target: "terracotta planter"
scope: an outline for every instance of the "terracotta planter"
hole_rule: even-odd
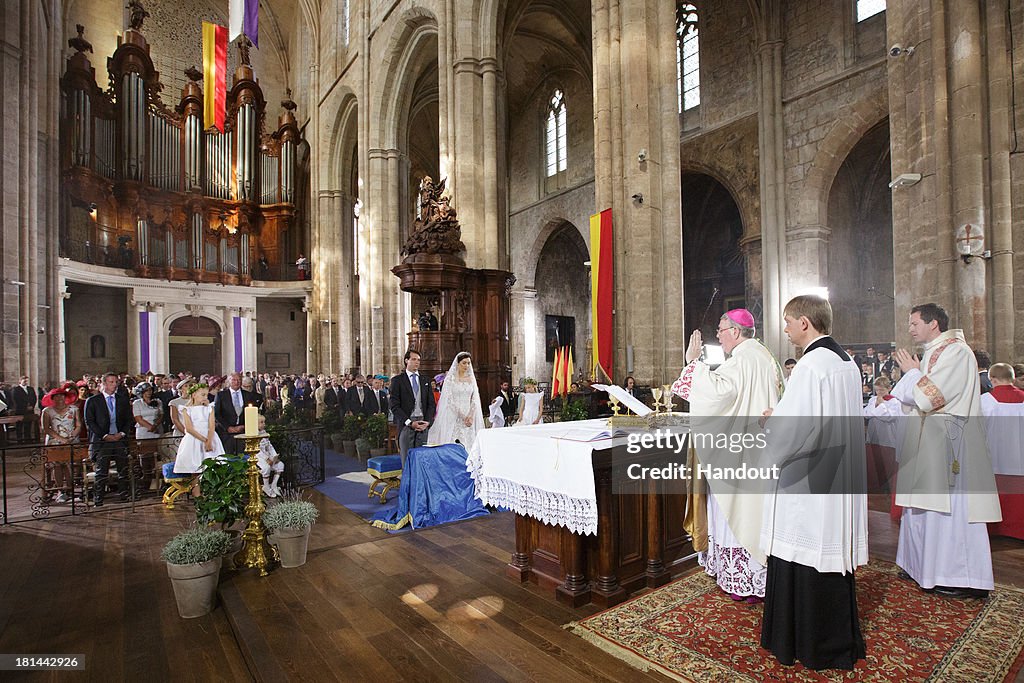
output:
[[[358,453],[355,441],[349,441],[345,440],[347,441],[343,441],[343,451],[346,456],[357,459],[358,457]]]
[[[310,526],[297,529],[289,528],[276,530],[270,536],[270,542],[278,547],[282,568],[292,568],[301,566],[305,564],[307,555]]]
[[[172,583],[179,614],[182,618],[196,618],[207,614],[213,610],[216,600],[216,592],[223,558],[219,556],[204,563],[181,565],[167,563],[167,571]]]

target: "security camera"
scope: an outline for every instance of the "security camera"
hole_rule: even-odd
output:
[[[636,193],[632,195],[632,199],[636,202],[642,204],[644,200],[643,194],[641,193]]]
[[[644,147],[638,152],[637,159],[639,163],[644,163],[647,159],[647,151]]]
[[[903,47],[899,44],[894,44],[889,50],[889,55],[894,58],[900,56],[903,52]]]

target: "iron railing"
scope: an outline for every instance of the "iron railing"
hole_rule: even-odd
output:
[[[0,525],[89,514],[101,511],[131,509],[160,503],[165,487],[161,474],[162,464],[173,461],[179,437],[168,436],[155,439],[126,441],[127,454],[126,463],[129,498],[122,503],[117,493],[104,494],[104,507],[96,508],[94,504],[95,470],[89,444],[50,445],[36,444],[10,445],[0,450]],[[323,429],[319,427],[280,430],[275,433],[275,446],[285,467],[280,485],[283,490],[295,491],[322,483],[325,477]],[[106,481],[109,488],[117,487],[118,475],[113,461]]]

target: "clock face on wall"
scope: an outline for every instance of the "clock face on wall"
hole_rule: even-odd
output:
[[[968,223],[958,228],[956,232],[956,247],[959,254],[963,256],[983,254],[984,248],[984,236],[982,228]]]

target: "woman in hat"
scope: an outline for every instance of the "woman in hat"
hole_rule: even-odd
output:
[[[73,450],[72,444],[78,443],[82,426],[81,411],[74,404],[78,396],[77,391],[60,387],[52,390],[45,395],[40,403],[45,407],[40,418],[40,428],[45,438],[44,442],[47,446],[47,472],[52,478],[50,489],[56,489],[57,493],[51,502],[56,503],[65,502],[70,491],[68,484]]]

